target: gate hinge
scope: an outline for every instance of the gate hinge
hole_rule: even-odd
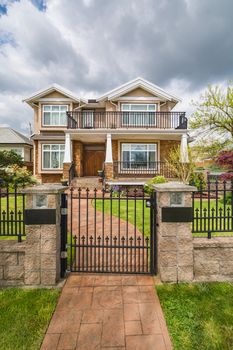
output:
[[[61,251],[61,256],[60,254],[61,259],[66,259],[68,256],[67,251]]]
[[[61,208],[61,215],[67,215],[68,213],[68,208]]]

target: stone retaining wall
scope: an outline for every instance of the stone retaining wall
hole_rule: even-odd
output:
[[[214,237],[209,240],[205,238],[194,238],[193,242],[194,250],[194,281],[233,281],[233,237]]]
[[[25,259],[25,252],[26,246],[24,242],[20,243],[16,241],[12,240],[4,240],[0,242],[0,287],[9,286],[19,286],[24,285],[25,271],[24,265]]]

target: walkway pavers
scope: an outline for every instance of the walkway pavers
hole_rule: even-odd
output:
[[[67,280],[60,297],[55,311],[48,328],[42,345],[41,350],[67,350],[69,349],[86,350],[171,350],[172,347],[161,307],[155,290],[153,277],[144,275],[117,275],[95,274],[71,274]]]

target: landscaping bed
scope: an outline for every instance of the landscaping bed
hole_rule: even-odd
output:
[[[60,292],[58,289],[23,289],[11,288],[9,289],[0,289],[0,349],[11,350],[11,349],[18,350],[16,349],[29,350],[39,350],[42,341],[53,312],[55,308]]]
[[[233,283],[200,283],[198,284],[182,284],[160,285],[156,287],[165,316],[169,331],[173,344],[175,350],[233,350]]]

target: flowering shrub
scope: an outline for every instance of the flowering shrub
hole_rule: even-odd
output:
[[[217,164],[226,168],[230,170],[233,170],[233,151],[224,151],[220,153],[216,160],[216,162]]]
[[[221,174],[219,177],[220,180],[225,181],[229,181],[233,180],[233,173],[223,173],[225,174]]]
[[[18,165],[12,165],[0,170],[0,177],[2,178],[3,182],[2,184],[7,183],[10,185],[24,186],[37,183],[37,180],[32,176],[30,171],[25,167],[21,167]]]

